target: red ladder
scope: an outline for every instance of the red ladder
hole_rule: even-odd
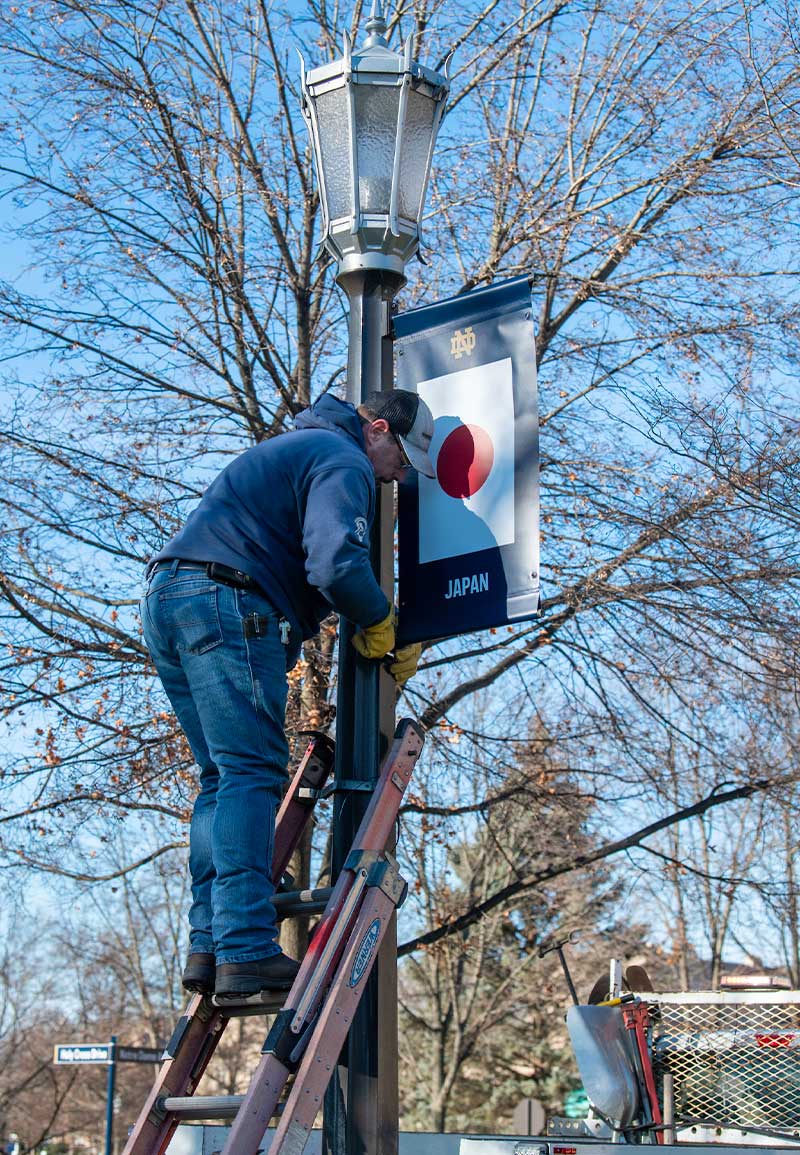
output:
[[[233,1124],[223,1155],[256,1155],[272,1118],[281,1115],[268,1155],[299,1155],[305,1145],[391,917],[406,895],[407,887],[392,856],[385,850],[424,741],[421,730],[411,719],[400,721],[352,848],[316,928],[294,984],[276,1018],[263,1047],[261,1060],[245,1096],[196,1097],[192,1094],[230,1017],[246,1014],[262,1014],[277,1009],[274,996],[252,996],[235,1004],[194,996],[167,1049],[167,1058],[122,1155],[161,1155],[180,1119],[233,1118]],[[294,1076],[287,1100],[279,1111],[281,1093]]]

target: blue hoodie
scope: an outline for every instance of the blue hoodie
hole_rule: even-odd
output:
[[[327,395],[296,417],[296,430],[258,444],[238,456],[213,481],[183,527],[152,560],[176,559],[222,563],[252,576],[273,606],[307,639],[317,633],[320,622],[333,608],[363,628],[380,622],[391,607],[371,568],[369,531],[375,513],[376,491],[374,471],[366,452],[360,420],[353,406]]]

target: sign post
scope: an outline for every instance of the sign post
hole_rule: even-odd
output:
[[[437,639],[534,618],[539,608],[539,558],[538,425],[535,346],[529,278],[520,277],[402,314],[394,319],[398,387],[418,392],[434,413],[434,437],[429,451],[438,475],[432,479],[420,476],[399,487],[399,644]]]
[[[107,1093],[105,1139],[105,1155],[113,1155],[113,1127],[116,1062],[117,1037],[112,1034],[110,1044],[110,1056],[108,1064]]]
[[[113,1125],[116,1067],[118,1062],[137,1062],[160,1063],[164,1052],[156,1048],[128,1047],[117,1047],[117,1035],[112,1035],[109,1043],[55,1044],[53,1058],[54,1065],[108,1065],[105,1131],[105,1155],[112,1155],[113,1147]]]

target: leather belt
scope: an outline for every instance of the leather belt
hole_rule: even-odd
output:
[[[236,588],[253,590],[261,592],[259,585],[251,576],[240,570],[215,562],[199,562],[175,559],[163,559],[149,567],[146,574],[148,578],[154,573],[169,568],[202,570],[212,580],[218,583]]]

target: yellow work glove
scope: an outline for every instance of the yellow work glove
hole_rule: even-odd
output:
[[[378,659],[383,657],[393,649],[395,640],[395,610],[393,606],[386,617],[378,623],[356,632],[352,639],[353,647],[364,657],[370,659]]]
[[[389,672],[398,684],[402,686],[416,673],[422,650],[422,643],[414,643],[396,650],[394,658],[389,667]]]

